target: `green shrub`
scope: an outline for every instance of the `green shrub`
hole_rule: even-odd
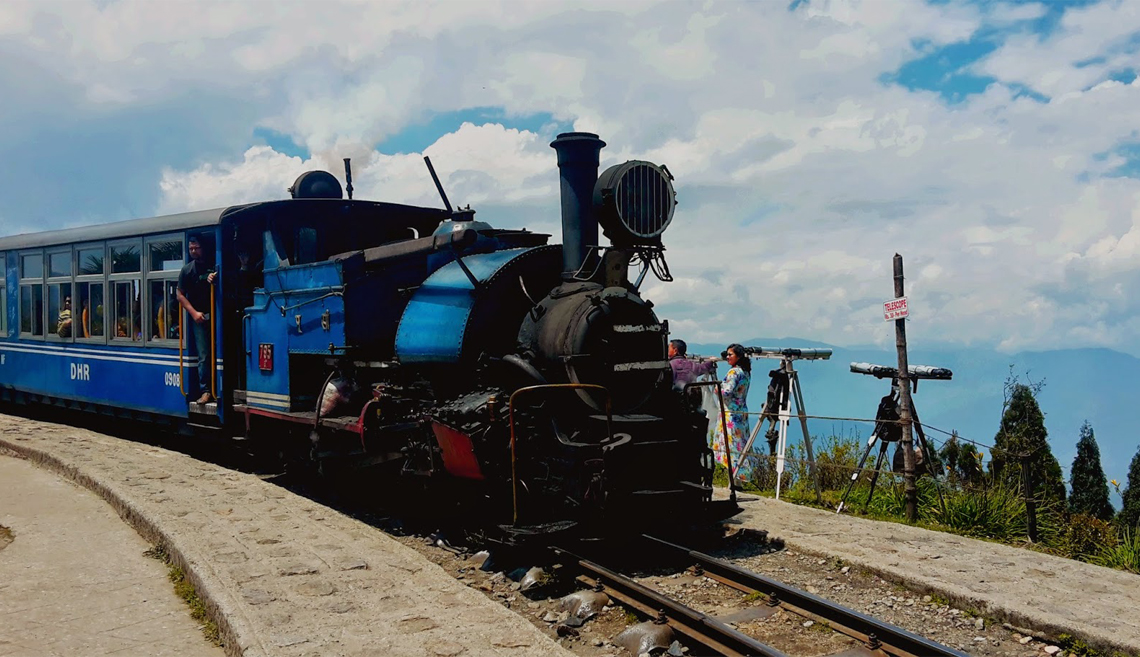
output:
[[[845,490],[850,480],[850,476],[857,466],[865,444],[856,437],[832,436],[821,438],[813,438],[813,451],[820,479],[820,485],[822,490]],[[811,478],[806,449],[801,442],[793,446],[789,451],[789,456],[797,461],[791,463],[795,481],[799,486],[814,489],[814,483]]]
[[[1104,545],[1100,551],[1088,558],[1089,562],[1099,565],[1140,574],[1140,532],[1134,528],[1123,527],[1120,532],[1119,538],[1110,545]]]
[[[929,519],[960,534],[1009,542],[1023,539],[1026,535],[1026,514],[1025,503],[1016,489],[1003,485],[984,488],[966,488],[948,491],[945,496],[945,510],[936,503],[933,507],[925,507],[926,514]]]
[[[1064,531],[1064,541],[1062,547],[1064,555],[1074,559],[1087,560],[1116,544],[1116,536],[1111,524],[1097,518],[1084,514],[1075,514],[1070,517]]]

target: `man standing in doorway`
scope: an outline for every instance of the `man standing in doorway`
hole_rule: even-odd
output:
[[[202,393],[195,401],[199,404],[206,404],[213,400],[210,390],[210,369],[208,359],[210,339],[210,288],[214,283],[217,273],[209,270],[203,256],[203,250],[197,237],[190,236],[188,246],[190,260],[181,270],[178,281],[177,300],[190,317],[189,350],[198,360],[198,384]]]

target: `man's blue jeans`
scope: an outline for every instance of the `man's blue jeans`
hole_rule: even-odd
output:
[[[190,319],[191,329],[189,333],[190,341],[188,348],[189,352],[198,358],[197,370],[198,374],[197,381],[197,390],[190,395],[196,401],[204,391],[210,391],[210,365],[209,358],[210,336],[210,321],[199,323]],[[188,386],[188,390],[194,389]]]

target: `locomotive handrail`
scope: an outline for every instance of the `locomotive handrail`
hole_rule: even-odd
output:
[[[305,291],[318,291],[322,289],[332,290],[324,295],[303,301],[294,305],[281,307],[282,314],[294,309],[332,297],[344,297],[344,285],[325,288],[318,288]],[[281,292],[282,296],[286,296],[284,292]]]
[[[732,462],[727,426],[726,410],[723,397],[719,388],[721,382],[715,381],[691,382],[685,385],[683,392],[687,393],[690,388],[697,387],[706,387],[717,386],[717,397],[720,409],[720,420],[724,437],[726,462],[730,492],[730,500],[735,503],[737,499]]]
[[[212,284],[210,287],[210,307],[211,311],[210,326],[211,377],[210,384],[211,396],[217,401],[216,386],[216,380],[217,376],[216,371],[217,367],[216,358],[216,329],[217,325],[216,320],[217,314],[215,304],[215,288]]]
[[[509,401],[509,415],[511,458],[511,469],[513,512],[513,524],[518,524],[518,491],[516,438],[514,417],[515,399],[521,395],[543,390],[556,389],[590,389],[599,390],[606,395],[607,437],[612,440],[612,408],[610,391],[603,386],[595,384],[567,383],[559,384],[541,384],[520,388],[511,394]]]
[[[179,307],[179,356],[178,360],[179,372],[179,380],[180,392],[185,399],[187,395],[184,385],[183,354],[184,326],[184,318],[185,312]]]
[[[244,313],[242,319],[243,343],[244,352],[246,357],[252,355],[252,317],[249,313]],[[251,330],[247,331],[245,329],[247,322],[250,324]]]

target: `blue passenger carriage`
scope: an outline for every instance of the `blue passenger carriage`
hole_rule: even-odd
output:
[[[0,245],[6,276],[0,300],[5,309],[0,331],[0,395],[13,401],[34,400],[114,414],[162,418],[188,418],[188,407],[182,391],[184,367],[180,366],[179,309],[175,294],[178,275],[185,260],[188,235],[202,235],[203,241],[215,246],[222,210],[209,210],[162,217],[1,238]],[[216,355],[217,387],[223,379],[224,356]],[[217,417],[216,405],[208,411]]]

